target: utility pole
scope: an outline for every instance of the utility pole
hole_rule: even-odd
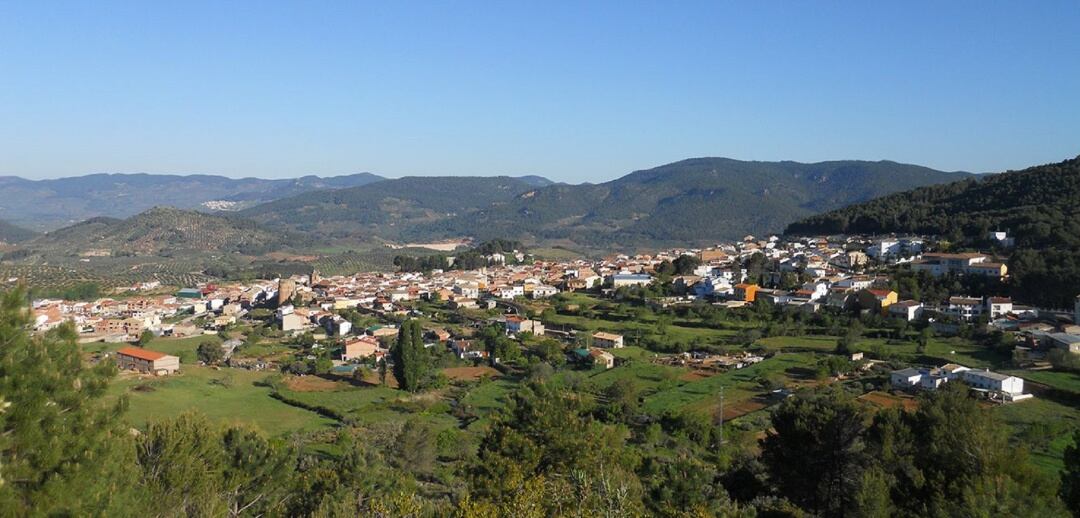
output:
[[[723,434],[724,432],[723,428],[724,422],[724,388],[721,384],[720,389],[719,419],[719,434],[720,444],[722,447],[724,440]]]

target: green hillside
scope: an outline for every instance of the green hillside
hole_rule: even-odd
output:
[[[23,244],[23,248],[32,251],[83,253],[94,251],[106,251],[114,255],[175,255],[187,252],[213,252],[258,254],[290,246],[301,246],[307,243],[306,239],[293,234],[273,232],[249,220],[233,217],[210,215],[198,212],[162,207],[157,207],[126,219],[119,219],[100,217],[44,234]]]
[[[986,236],[990,230],[1005,230],[1016,239],[1016,248],[1009,260],[1012,287],[1015,294],[1027,300],[1054,307],[1069,307],[1080,289],[1080,157],[1058,163],[1037,166],[1022,170],[911,190],[807,218],[787,227],[789,234],[882,233],[898,232],[941,235],[963,246],[983,248],[991,246]]]
[[[570,239],[585,245],[634,247],[664,244],[706,243],[781,230],[787,223],[804,216],[914,186],[945,182],[963,177],[966,173],[946,173],[922,167],[888,162],[843,161],[808,164],[793,162],[747,162],[722,158],[696,158],[635,172],[613,181],[595,185],[552,186],[523,194],[511,203],[494,206],[485,211],[464,215],[450,222],[445,229],[483,238],[502,236],[527,237],[538,240]]]

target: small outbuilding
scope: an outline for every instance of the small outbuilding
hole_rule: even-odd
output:
[[[176,356],[137,347],[123,347],[116,352],[116,362],[120,369],[130,370],[161,375],[173,374],[180,370],[180,359]]]

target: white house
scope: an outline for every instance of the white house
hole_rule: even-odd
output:
[[[888,306],[888,311],[890,315],[898,318],[902,318],[908,321],[916,320],[921,313],[923,308],[923,304],[917,301],[911,300],[903,300]]]
[[[512,286],[508,286],[496,289],[492,293],[493,296],[497,298],[508,300],[514,299],[515,297],[524,296],[524,287],[520,285],[516,285]]]
[[[829,291],[829,285],[825,282],[808,282],[803,284],[800,291],[805,291],[810,293],[809,300],[817,300],[826,296]]]
[[[882,260],[888,257],[895,256],[899,254],[901,250],[901,246],[900,241],[892,239],[884,239],[876,242],[866,249],[866,254],[871,257],[877,260]]]
[[[973,320],[983,313],[984,306],[981,300],[976,298],[957,296],[953,296],[948,299],[948,304],[946,308],[946,314],[950,315],[962,320]]]
[[[622,335],[604,332],[595,332],[592,336],[594,346],[602,348],[620,348],[624,347],[624,339]]]
[[[456,297],[468,299],[475,299],[479,297],[479,288],[477,284],[473,283],[469,283],[467,284],[458,284],[454,286],[453,291]]]
[[[1013,311],[1013,304],[1011,298],[1007,297],[988,297],[985,304],[987,313],[990,315],[991,320],[996,319]]]
[[[541,284],[534,287],[531,294],[532,298],[537,299],[550,297],[556,295],[559,291],[556,287],[548,285]]]
[[[907,368],[896,371],[893,371],[890,376],[890,383],[895,388],[908,388],[918,386],[922,376],[921,372],[913,368]]]
[[[328,331],[338,336],[344,336],[350,333],[352,329],[352,324],[349,320],[342,318],[335,318],[332,322]]]
[[[893,387],[901,389],[916,388],[931,390],[938,388],[950,381],[959,379],[977,389],[1004,394],[1014,398],[1023,394],[1023,380],[1017,377],[993,372],[986,370],[975,370],[956,364],[948,364],[939,368],[931,369],[921,369],[909,368],[893,371],[890,375],[890,380]]]
[[[967,370],[962,373],[963,380],[973,387],[981,389],[1013,395],[1023,394],[1023,379],[1014,376],[992,372],[988,370]]]
[[[872,277],[859,275],[842,279],[836,282],[835,286],[843,288],[848,288],[856,291],[870,288],[873,284],[874,279]]]
[[[701,298],[717,295],[730,294],[732,291],[732,284],[726,278],[717,276],[718,277],[707,277],[692,286],[695,296]]]

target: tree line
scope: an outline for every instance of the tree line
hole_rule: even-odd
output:
[[[433,254],[420,256],[404,255],[398,255],[393,258],[393,265],[403,272],[428,272],[436,269],[451,270],[473,270],[492,265],[493,261],[488,258],[494,253],[509,254],[515,251],[525,253],[525,247],[518,241],[499,239],[493,239],[463,251],[456,252],[452,255],[442,254]],[[515,257],[509,256],[505,258],[506,265],[515,262]]]

